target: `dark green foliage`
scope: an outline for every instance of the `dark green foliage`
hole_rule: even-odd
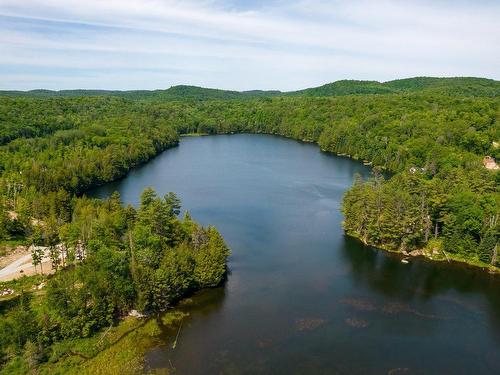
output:
[[[430,208],[427,199],[427,187],[423,181],[417,180],[410,176],[401,175],[385,182],[380,176],[366,182],[357,179],[352,189],[346,193],[344,200],[344,211],[345,219],[344,226],[347,232],[360,237],[364,242],[386,247],[394,250],[398,249],[407,250],[421,246],[430,230],[430,222],[428,218],[430,214]]]
[[[479,245],[479,256],[480,260],[484,262],[484,263],[496,265],[498,262],[498,255],[496,255],[497,259],[494,259],[498,246],[498,233],[487,232],[484,237],[481,241]]]
[[[397,91],[379,82],[375,81],[342,80],[327,84],[318,87],[301,90],[290,93],[288,95],[305,96],[340,96],[358,94],[384,94],[393,93]]]
[[[193,222],[188,218],[183,222],[179,220],[178,215],[180,211],[180,200],[172,193],[168,193],[163,199],[158,197],[152,189],[146,189],[141,196],[141,205],[137,215],[135,227],[130,236],[130,244],[134,265],[133,270],[138,298],[138,305],[141,310],[156,310],[165,308],[192,290],[219,285],[223,279],[226,272],[226,260],[229,255],[229,251],[220,235],[215,228],[210,227],[206,230]]]
[[[73,209],[72,221],[56,229],[57,242],[63,243],[66,254],[58,272],[48,278],[43,294],[32,300],[28,293],[6,303],[0,311],[0,366],[7,361],[7,353],[17,361],[21,355],[31,368],[51,357],[51,345],[61,340],[92,336],[100,330],[113,324],[133,308],[150,313],[164,310],[188,294],[202,288],[218,286],[224,279],[229,251],[220,234],[212,227],[204,229],[189,218],[179,219],[180,201],[174,193],[169,193],[163,198],[158,197],[154,190],[146,188],[141,197],[141,206],[136,210],[130,207],[123,208],[117,192],[105,201],[84,199],[77,200]],[[33,232],[34,242],[50,242],[45,236],[46,227]],[[199,240],[201,232],[203,240]]]
[[[402,79],[386,82],[382,85],[395,89],[408,92],[422,91],[452,95],[488,96],[495,97],[499,96],[500,92],[500,82],[494,80],[482,78],[468,77],[438,78],[432,77],[416,77],[414,78]]]
[[[500,82],[488,79],[469,77],[443,78],[427,77],[416,77],[405,79],[395,80],[382,83],[375,81],[364,81],[348,80],[338,81],[318,87],[287,93],[289,95],[322,96],[338,96],[358,94],[381,94],[412,93],[419,92],[427,94],[437,94],[473,96],[485,96],[496,97],[500,95]]]
[[[0,91],[0,96],[17,97],[56,98],[78,97],[89,96],[114,97],[119,97],[134,100],[174,101],[177,100],[197,100],[220,99],[224,100],[241,99],[250,99],[260,97],[268,97],[281,95],[281,91],[273,91],[253,90],[244,92],[206,88],[186,85],[177,85],[165,90],[155,90],[151,91],[143,90],[119,91],[103,90],[63,90],[59,91],[43,90],[33,90],[25,92],[21,91]]]
[[[220,284],[226,273],[225,260],[229,255],[229,251],[222,237],[215,228],[209,227],[207,231],[202,228],[197,229],[198,232],[202,231],[206,232],[202,236],[206,240],[197,243],[194,255],[195,262],[194,275],[196,282],[201,288],[214,287]],[[199,232],[195,235],[199,239],[200,237]]]

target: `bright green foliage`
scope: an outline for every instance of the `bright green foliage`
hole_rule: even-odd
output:
[[[74,193],[82,193],[88,188],[123,175],[132,167],[177,142],[177,134],[188,133],[214,134],[236,132],[269,133],[318,143],[322,150],[368,160],[374,166],[392,173],[392,179],[364,186],[362,193],[345,200],[346,230],[370,243],[390,248],[411,250],[423,246],[435,235],[443,241],[445,250],[474,260],[478,259],[480,242],[498,224],[500,173],[486,170],[481,162],[485,154],[500,160],[500,130],[499,81],[471,78],[441,79],[421,77],[383,83],[373,82],[344,81],[285,95],[259,93],[257,98],[245,94],[245,100],[238,100],[243,94],[181,86],[166,90],[179,99],[195,98],[208,100],[138,101],[115,97],[161,96],[163,92],[106,93],[107,97],[31,98],[0,98],[0,125],[5,145],[0,148],[0,220],[5,224],[0,234],[6,240],[27,237],[34,230],[32,217],[64,227],[74,214]],[[170,204],[175,215],[177,202],[155,201],[140,221],[147,225],[134,231],[138,242],[146,241],[150,260],[159,263],[162,246],[175,246],[175,238],[159,238],[152,221],[166,229],[170,225],[164,205]],[[90,226],[83,223],[88,213],[82,212],[75,220],[83,224],[64,235],[74,242],[78,230],[85,243]],[[121,240],[113,236],[105,219],[96,230],[101,231],[100,240],[109,244]],[[350,221],[362,223],[362,234],[351,228]],[[17,219],[11,221],[5,211],[16,211]],[[349,208],[348,204],[358,204],[361,209]],[[71,96],[96,93],[76,92]]]
[[[177,143],[179,134],[194,133],[216,134],[242,132],[274,134],[317,143],[323,151],[342,154],[369,161],[374,166],[374,177],[366,182],[358,178],[343,201],[344,226],[347,233],[360,238],[367,243],[394,250],[432,249],[474,262],[499,265],[498,247],[500,207],[500,172],[485,169],[481,162],[486,154],[500,161],[500,82],[475,78],[419,78],[382,82],[341,81],[315,88],[288,93],[255,91],[244,93],[180,86],[168,90],[124,92],[65,92],[1,93],[0,104],[0,241],[22,240],[50,247],[55,267],[60,269],[48,282],[45,296],[22,296],[0,304],[0,356],[6,372],[27,371],[38,363],[57,356],[50,351],[59,340],[75,337],[86,337],[111,324],[131,308],[152,312],[164,309],[196,289],[219,285],[225,276],[228,248],[215,228],[200,228],[187,214],[184,220],[179,219],[180,202],[172,192],[161,198],[150,188],[142,194],[140,208],[122,207],[118,194],[104,201],[82,198],[87,189],[123,176],[132,168]]]
[[[392,249],[399,249],[406,250],[421,246],[428,238],[431,227],[429,218],[430,208],[427,199],[426,185],[422,181],[409,176],[397,176],[386,183],[380,176],[366,182],[357,179],[352,189],[345,194],[343,211],[345,216],[344,227],[348,233],[362,238],[364,242],[382,246]]]
[[[169,193],[163,198],[158,197],[154,190],[146,188],[141,197],[141,206],[136,210],[131,207],[124,208],[116,192],[107,200],[78,199],[73,209],[72,221],[60,227],[58,232],[49,235],[57,238],[44,238],[45,226],[35,226],[34,242],[62,242],[67,253],[63,263],[57,265],[62,268],[48,279],[42,295],[33,300],[27,294],[0,304],[0,363],[9,368],[26,371],[56,354],[52,351],[53,345],[63,340],[90,337],[100,330],[116,323],[118,319],[134,308],[146,313],[163,311],[183,297],[201,288],[219,286],[224,279],[229,251],[222,238],[215,228],[204,229],[190,219],[182,220],[178,218],[180,211],[180,201],[174,193]],[[204,233],[203,241],[199,241],[198,233]]]
[[[499,193],[491,186],[476,186],[474,182],[464,178],[459,174],[443,179],[437,178],[429,179],[422,175],[413,175],[409,173],[398,174],[387,181],[375,178],[368,181],[357,179],[353,187],[344,195],[343,212],[345,216],[344,227],[347,233],[360,238],[366,243],[394,250],[411,250],[425,248],[431,238],[442,238],[445,251],[459,255],[464,259],[478,260],[495,265],[492,261],[493,251],[498,240],[498,203],[495,199]]]

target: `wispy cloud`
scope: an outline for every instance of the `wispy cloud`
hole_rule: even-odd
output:
[[[235,89],[271,88],[294,89],[346,78],[386,80],[401,77],[420,75],[451,76],[461,75],[500,78],[500,6],[497,2],[479,1],[360,1],[338,0],[259,1],[243,0],[220,1],[118,0],[0,0],[0,87],[5,89],[56,88],[162,88],[181,83]]]

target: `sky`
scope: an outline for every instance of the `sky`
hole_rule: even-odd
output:
[[[500,79],[500,0],[399,0],[226,0],[182,0],[0,0],[0,89],[26,90],[39,88],[54,89],[162,89],[181,84],[236,90],[267,89],[292,90],[315,86],[342,79],[355,79],[384,81],[415,76],[473,76]]]

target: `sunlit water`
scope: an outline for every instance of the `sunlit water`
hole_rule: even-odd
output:
[[[164,333],[164,345],[149,350],[145,359],[147,369],[168,368],[182,374],[485,374],[500,373],[500,278],[457,264],[437,263],[412,258],[409,264],[403,264],[398,256],[364,246],[357,241],[344,236],[341,226],[342,216],[339,210],[343,193],[349,188],[356,173],[366,176],[371,172],[359,162],[322,153],[317,146],[263,134],[183,138],[179,147],[166,151],[145,165],[131,171],[127,177],[94,190],[91,195],[105,197],[117,189],[125,202],[137,204],[140,193],[146,186],[152,186],[161,194],[174,190],[181,198],[184,206],[199,223],[216,225],[233,251],[229,263],[231,273],[224,287],[199,293],[193,299],[193,303],[181,308],[191,314],[184,321],[174,350],[172,333]]]

